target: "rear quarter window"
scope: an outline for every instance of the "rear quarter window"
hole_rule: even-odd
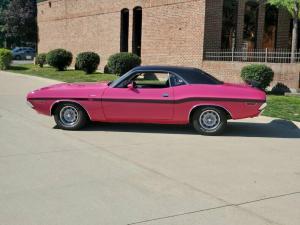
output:
[[[224,83],[220,81],[211,75],[199,69],[191,69],[191,70],[184,72],[186,73],[182,76],[191,84],[209,84],[213,85],[222,84]]]

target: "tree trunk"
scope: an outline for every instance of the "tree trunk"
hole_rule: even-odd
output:
[[[295,0],[294,12],[293,27],[292,42],[291,59],[291,63],[295,63],[296,59],[297,46],[298,34],[298,22],[299,8],[299,4],[297,0]]]
[[[293,64],[296,60],[297,45],[298,33],[298,20],[299,19],[295,18],[293,20],[293,26],[292,43],[291,61]]]

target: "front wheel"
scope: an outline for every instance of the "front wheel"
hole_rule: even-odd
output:
[[[84,110],[82,108],[75,104],[69,103],[66,103],[59,105],[55,111],[54,116],[55,121],[58,127],[65,130],[78,130],[82,128],[86,125],[88,119],[86,114]]]
[[[199,109],[194,113],[192,120],[192,124],[195,130],[199,133],[203,135],[207,135],[211,136],[218,135],[222,134],[225,129],[227,125],[227,117],[224,111],[220,109],[212,107],[207,107]]]

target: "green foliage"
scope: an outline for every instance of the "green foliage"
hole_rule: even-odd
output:
[[[6,49],[0,49],[0,70],[4,70],[8,69],[10,65],[13,58],[11,51]]]
[[[104,73],[108,74],[112,74],[111,73],[109,69],[108,65],[105,65],[104,69]]]
[[[83,70],[86,74],[90,74],[96,71],[100,63],[100,57],[97,53],[91,52],[84,52],[77,55],[76,62],[75,66],[76,70]]]
[[[130,53],[125,52],[121,52],[113,55],[109,57],[107,66],[108,66],[109,71],[114,74],[121,75],[123,75],[135,67],[139,66],[141,63],[141,59],[137,55]]]
[[[47,54],[46,53],[42,53],[37,55],[35,60],[35,64],[40,66],[42,68],[46,63],[46,58]]]
[[[265,65],[261,64],[253,64],[244,67],[241,72],[241,76],[244,81],[249,84],[253,83],[251,82],[257,83],[257,87],[263,89],[264,89],[269,86],[272,81],[274,77],[274,73],[273,70]]]
[[[118,76],[109,74],[105,74],[98,72],[96,72],[87,76],[84,71],[76,71],[72,69],[71,69],[64,71],[57,71],[55,68],[51,67],[45,67],[41,68],[38,66],[31,64],[23,64],[21,65],[15,66],[11,66],[9,69],[10,72],[40,77],[45,78],[62,81],[65,82],[95,82],[110,81],[114,80],[118,78]]]
[[[290,90],[285,84],[282,83],[278,83],[272,88],[271,93],[271,94],[276,95],[285,95],[283,94],[288,93],[292,92]]]
[[[7,7],[7,8],[4,12],[4,17],[3,19],[4,23],[3,32],[5,33],[5,37],[9,42],[14,44],[19,45],[25,42],[29,42],[33,43],[37,42],[37,7],[36,0],[11,0]]]
[[[49,52],[46,57],[46,60],[49,65],[55,68],[60,71],[62,71],[66,69],[67,67],[71,65],[73,57],[71,52],[67,51],[63,49],[56,49]]]
[[[4,28],[5,22],[5,17],[4,13],[9,3],[9,0],[1,0],[0,3],[0,47],[3,47],[5,39],[6,39],[5,36]]]
[[[298,17],[299,19],[300,17],[300,11],[296,12],[295,9],[295,3],[297,4],[298,2],[298,8],[300,5],[300,0],[268,0],[268,1],[271,5],[275,5],[275,6],[284,8],[288,10],[293,17],[294,18]]]

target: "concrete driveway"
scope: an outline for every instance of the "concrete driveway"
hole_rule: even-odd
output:
[[[55,82],[34,77],[18,75],[0,72],[0,224],[7,225],[120,225],[132,224],[145,225],[264,225],[269,224],[300,225],[300,137],[299,124],[264,117],[229,123],[228,133],[221,137],[207,137],[195,135],[191,128],[179,126],[95,124],[84,130],[77,132],[69,132],[55,129],[53,119],[38,115],[25,104],[25,94],[32,90]]]

